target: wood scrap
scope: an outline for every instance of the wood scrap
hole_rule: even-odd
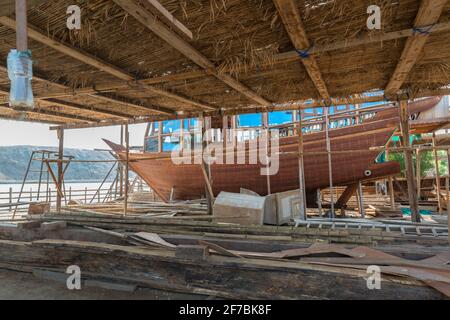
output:
[[[128,238],[127,237],[126,235],[118,232],[114,232],[109,230],[102,229],[94,227],[84,226],[86,229],[102,233],[116,237],[124,239]]]
[[[443,299],[443,295],[413,278],[402,275],[387,275],[383,277],[383,290],[373,290],[369,292],[360,286],[366,275],[365,270],[343,267],[314,265],[300,262],[259,259],[240,259],[233,257],[220,257],[200,261],[175,258],[175,251],[165,248],[154,250],[137,247],[64,240],[45,240],[30,242],[24,242],[0,240],[0,263],[14,267],[32,270],[39,267],[50,268],[61,268],[61,263],[77,263],[83,270],[83,274],[96,274],[95,278],[126,279],[141,286],[169,290],[173,287],[185,292],[190,292],[191,288],[202,288],[213,291],[221,292],[229,298],[290,299],[300,299],[305,297],[327,299],[359,299],[363,293],[367,299]],[[242,283],[242,277],[249,281]],[[47,259],[50,252],[52,259]]]
[[[144,240],[147,241],[163,246],[163,247],[174,248],[177,246],[175,245],[174,245],[162,239],[158,234],[145,232],[141,232],[137,233],[134,233],[133,236]]]
[[[233,251],[232,251],[225,249],[222,247],[213,243],[201,240],[199,240],[198,243],[207,247],[217,253],[220,254],[227,256],[233,257],[242,258],[242,256],[238,254],[237,254]]]

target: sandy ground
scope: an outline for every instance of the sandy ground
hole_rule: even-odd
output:
[[[31,274],[11,271],[0,269],[0,300],[14,300],[18,299],[23,300],[166,300],[189,299],[205,299],[206,297],[188,295],[176,293],[170,293],[158,290],[142,289],[137,289],[134,293],[100,289],[102,288],[86,288],[79,290],[68,290],[64,284],[57,282],[39,279]]]

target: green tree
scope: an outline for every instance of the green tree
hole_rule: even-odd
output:
[[[435,170],[434,155],[432,151],[424,151],[420,153],[421,176],[423,177],[427,175],[435,176]],[[438,150],[438,159],[439,171],[440,175],[448,175],[447,154],[445,150]],[[389,161],[395,161],[399,162],[401,167],[402,175],[405,176],[406,171],[405,167],[404,154],[402,153],[390,153],[389,156]],[[413,165],[416,169],[416,163],[417,159],[414,153],[413,160]]]

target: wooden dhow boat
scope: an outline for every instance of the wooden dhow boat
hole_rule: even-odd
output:
[[[331,163],[333,186],[346,186],[362,181],[380,179],[400,173],[400,165],[396,162],[375,163],[382,151],[373,147],[385,146],[399,127],[399,107],[388,107],[377,112],[369,119],[365,119],[362,123],[329,130],[329,135],[332,154]],[[299,188],[298,147],[298,137],[295,135],[279,138],[279,171],[274,175],[270,176],[270,183],[265,174],[261,176],[261,169],[264,170],[265,166],[261,164],[214,164],[210,165],[212,187],[215,196],[222,191],[239,193],[241,188],[249,189],[261,195],[267,195],[269,191],[269,183],[271,193],[283,192]],[[197,199],[205,196],[205,182],[200,164],[176,164],[172,161],[171,152],[161,152],[157,153],[145,152],[130,152],[129,157],[129,167],[147,183],[163,201]],[[306,190],[309,194],[315,194],[318,189],[330,187],[328,155],[326,151],[326,132],[304,133],[304,167]],[[423,99],[410,103],[408,107],[410,115],[414,120],[420,118],[420,113],[428,110],[439,104],[441,97]],[[124,147],[107,140],[105,141],[121,160],[126,160],[126,151]],[[250,152],[252,147],[247,143],[246,152]]]

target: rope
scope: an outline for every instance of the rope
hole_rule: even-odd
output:
[[[413,35],[419,34],[424,35],[430,35],[431,33],[431,31],[436,24],[436,23],[423,27],[415,27],[411,30],[413,30]]]
[[[305,50],[295,49],[295,50],[302,59],[306,59],[310,57],[310,52],[313,47],[314,46],[310,46],[309,48]]]

